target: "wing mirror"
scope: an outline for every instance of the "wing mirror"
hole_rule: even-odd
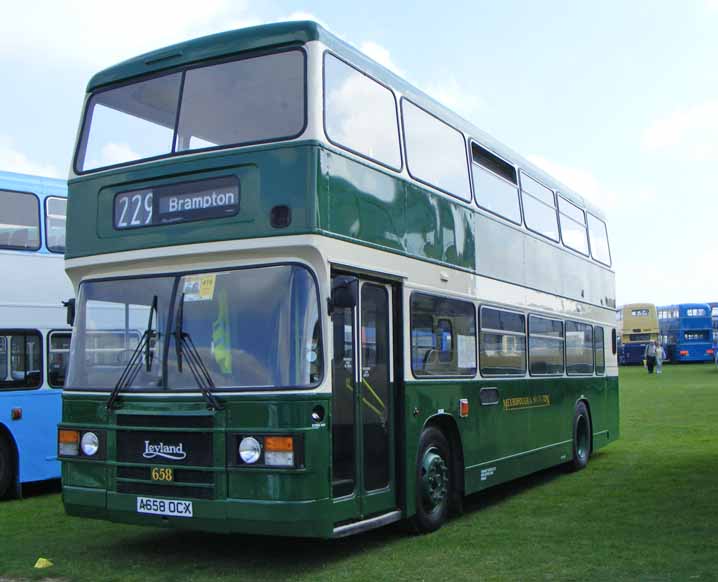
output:
[[[74,324],[76,309],[76,302],[75,298],[71,298],[66,301],[61,302],[66,309],[66,321],[69,326],[73,326]]]
[[[338,276],[333,279],[330,304],[330,314],[335,308],[344,309],[350,309],[355,307],[358,302],[358,278],[349,276]]]

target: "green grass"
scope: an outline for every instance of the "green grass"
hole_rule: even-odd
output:
[[[574,474],[555,468],[469,498],[465,513],[431,536],[410,536],[398,525],[344,540],[326,542],[290,539],[211,535],[134,527],[65,517],[58,493],[44,491],[24,500],[0,503],[0,577],[20,578],[59,577],[70,580],[176,581],[181,580],[427,580],[443,582],[466,580],[718,580],[718,371],[712,366],[665,366],[663,376],[648,376],[642,368],[621,369],[621,439],[595,454],[586,470]],[[33,570],[34,561],[42,555],[56,564],[47,570]]]

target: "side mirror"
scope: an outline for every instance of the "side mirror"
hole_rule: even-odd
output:
[[[358,278],[347,276],[339,276],[334,278],[332,282],[331,301],[331,309],[337,308],[341,309],[348,308],[354,308],[358,302]]]
[[[66,301],[61,302],[66,309],[66,320],[68,325],[73,326],[74,324],[76,309],[76,302],[75,298],[71,298]]]

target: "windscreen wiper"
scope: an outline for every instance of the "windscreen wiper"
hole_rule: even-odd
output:
[[[183,356],[192,375],[203,396],[206,400],[210,409],[221,410],[224,408],[212,392],[216,387],[212,379],[211,374],[204,363],[189,333],[183,330],[184,306],[185,293],[182,293],[180,298],[174,335],[175,337],[175,347],[178,367],[178,371],[182,373],[183,361]]]
[[[107,410],[112,410],[119,394],[121,390],[125,389],[133,383],[142,367],[142,357],[144,353],[144,363],[147,373],[151,370],[153,355],[151,347],[152,341],[157,333],[153,328],[153,320],[157,310],[158,300],[158,296],[154,294],[149,314],[148,325],[141,338],[131,355],[108,399],[106,406]]]

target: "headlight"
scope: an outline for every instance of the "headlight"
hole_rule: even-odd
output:
[[[259,460],[261,453],[261,444],[253,437],[244,437],[239,444],[239,455],[242,461],[247,464],[254,464]]]
[[[82,453],[86,456],[94,456],[97,452],[99,448],[99,438],[95,433],[91,432],[87,432],[82,435],[81,442],[81,447]]]

